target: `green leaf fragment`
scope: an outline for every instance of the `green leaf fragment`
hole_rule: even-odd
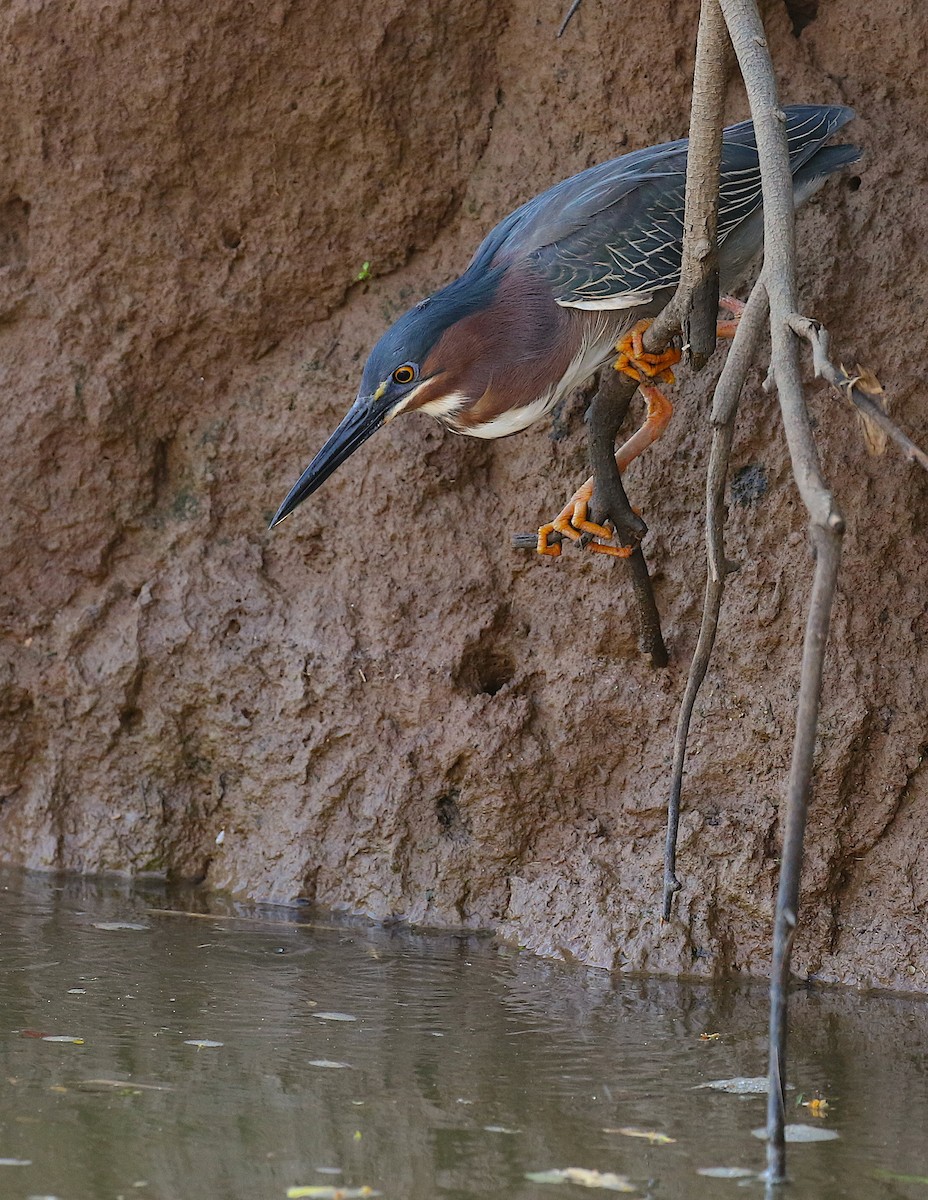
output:
[[[873,1177],[881,1180],[906,1183],[914,1183],[928,1186],[928,1176],[904,1174],[898,1173],[883,1169],[878,1169],[873,1172]]]

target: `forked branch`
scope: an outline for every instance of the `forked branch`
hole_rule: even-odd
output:
[[[701,6],[696,46],[685,191],[684,231],[680,281],[674,296],[646,332],[644,342],[649,351],[659,350],[679,334],[683,335],[685,351],[697,371],[714,351],[719,294],[717,232],[726,75],[731,46],[718,0],[704,0]]]
[[[889,416],[879,401],[884,392],[873,373],[859,365],[852,376],[843,366],[836,365],[829,357],[830,336],[827,330],[820,322],[794,313],[788,321],[793,332],[808,341],[812,349],[814,374],[818,377],[823,378],[845,396],[858,410],[866,421],[875,424],[883,434],[898,445],[907,459],[915,462],[928,472],[928,454],[909,438]]]
[[[748,95],[755,132],[762,183],[764,221],[765,281],[770,301],[771,370],[776,385],[795,481],[810,518],[810,534],[817,559],[803,650],[796,728],[787,790],[786,823],[774,923],[774,941],[771,971],[767,1129],[767,1180],[772,1184],[785,1179],[784,1102],[786,1079],[787,993],[793,931],[796,927],[804,832],[811,783],[812,763],[821,695],[822,668],[845,523],[823,476],[809,418],[799,371],[798,340],[789,322],[798,309],[797,298],[793,185],[788,153],[784,115],[780,108],[773,66],[755,0],[720,0]]]
[[[673,298],[644,334],[647,350],[660,349],[682,332],[693,366],[701,367],[714,349],[718,302],[718,264],[717,231],[725,74],[729,44],[718,0],[705,0],[700,11],[687,161],[683,247],[680,282]],[[615,400],[616,394],[631,397],[626,382],[599,392],[590,410],[590,451],[594,477],[594,516],[599,523],[609,519],[620,539],[636,546],[628,561],[638,606],[642,645],[654,665],[665,666],[667,660],[656,603],[640,542],[647,527],[630,510],[614,456],[615,438],[628,403]]]
[[[729,570],[724,548],[725,491],[739,399],[750,368],[755,359],[766,324],[768,311],[767,295],[762,278],[753,288],[715,390],[711,419],[713,428],[706,487],[706,544],[708,565],[705,596],[700,629],[679,713],[674,742],[665,847],[662,918],[670,920],[674,896],[681,886],[676,875],[676,854],[683,776],[689,730],[696,699],[706,674],[715,642],[726,576]]]

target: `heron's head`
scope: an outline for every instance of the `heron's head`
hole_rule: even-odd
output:
[[[271,529],[285,519],[381,426],[403,412],[422,411],[438,418],[448,418],[475,399],[473,383],[474,365],[481,357],[476,316],[489,316],[500,282],[500,268],[469,272],[407,312],[383,335],[373,349],[364,368],[359,393],[344,418],[286,496],[271,523]]]

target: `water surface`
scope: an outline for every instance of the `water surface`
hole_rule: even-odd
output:
[[[716,988],[628,978],[540,961],[481,938],[424,936],[309,917],[300,910],[243,909],[187,891],[11,872],[0,873],[0,1087],[0,1198],[284,1199],[292,1187],[372,1188],[389,1200],[497,1198],[563,1200],[591,1194],[576,1183],[533,1183],[527,1174],[576,1167],[626,1176],[637,1197],[718,1197],[764,1193],[758,1181],[700,1176],[705,1168],[763,1169],[765,1147],[751,1133],[764,1122],[765,1099],[702,1089],[707,1081],[765,1073],[766,992],[755,983]],[[928,1006],[923,1001],[830,990],[797,990],[792,1000],[790,1120],[836,1131],[838,1140],[790,1147],[788,1198],[928,1197]],[[815,1116],[806,1101],[826,1098],[825,1116]]]

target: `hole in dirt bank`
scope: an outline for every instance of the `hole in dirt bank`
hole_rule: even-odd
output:
[[[460,792],[453,788],[435,800],[435,813],[438,825],[442,836],[457,841],[465,839],[469,833],[469,829],[461,812],[458,803]]]
[[[458,791],[453,791],[438,798],[435,803],[436,816],[440,827],[448,832],[452,827],[460,822],[460,814],[457,804]]]
[[[732,499],[736,504],[746,507],[756,504],[766,493],[769,487],[765,467],[759,463],[751,463],[738,470],[732,478],[730,488]]]
[[[0,206],[0,267],[21,267],[26,263],[28,256],[28,240],[30,205],[18,196],[14,196]]]
[[[516,670],[514,661],[508,653],[497,648],[489,649],[479,644],[465,650],[455,676],[455,681],[459,687],[476,695],[494,696],[513,679]]]
[[[858,191],[862,182],[860,176],[854,175],[848,178],[846,185],[849,191]]]
[[[133,707],[127,707],[120,712],[119,719],[120,728],[123,732],[132,733],[138,730],[142,723],[143,715],[140,709]]]
[[[792,25],[792,32],[797,39],[803,30],[817,18],[818,12],[818,0],[785,0],[785,6]]]

